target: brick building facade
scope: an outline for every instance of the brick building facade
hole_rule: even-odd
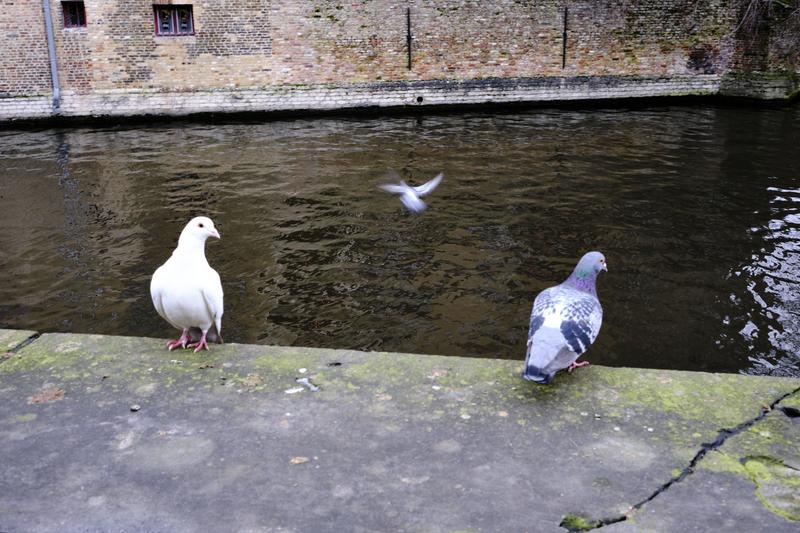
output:
[[[501,0],[489,2],[474,0],[346,0],[131,0],[49,1],[60,93],[55,103],[42,0],[0,0],[0,120],[52,116],[183,114],[201,112],[250,111],[585,99],[720,93],[726,92],[769,98],[784,98],[797,88],[798,58],[776,54],[767,35],[749,42],[736,36],[738,3],[733,0]]]

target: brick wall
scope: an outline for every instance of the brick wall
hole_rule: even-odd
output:
[[[719,92],[720,80],[745,57],[759,57],[759,68],[769,68],[781,61],[768,50],[755,50],[733,34],[738,19],[731,0],[411,0],[404,2],[381,0],[86,0],[87,27],[63,28],[60,1],[51,0],[64,99],[63,114],[184,113],[206,111],[305,109],[375,105],[417,105],[421,95],[423,104],[705,94]],[[7,96],[44,96],[51,91],[41,0],[0,0],[0,44],[7,53],[0,55],[0,119],[19,118],[19,101],[12,107]],[[171,37],[155,36],[153,4],[193,4],[195,35]],[[412,69],[408,69],[407,8],[411,13]],[[566,8],[566,49],[562,39]],[[585,77],[600,77],[593,84]]]
[[[0,0],[0,98],[49,94],[51,90],[49,59],[45,33],[42,3],[29,0]]]

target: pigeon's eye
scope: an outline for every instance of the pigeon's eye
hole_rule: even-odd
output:
[[[198,225],[201,229],[202,227],[203,229],[204,225],[203,223],[199,223]]]

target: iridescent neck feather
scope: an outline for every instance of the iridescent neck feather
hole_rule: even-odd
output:
[[[572,273],[563,284],[567,286],[596,296],[596,284],[597,272],[593,270],[587,270],[576,267]]]

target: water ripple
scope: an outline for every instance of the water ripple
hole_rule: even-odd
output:
[[[539,110],[509,114],[466,113],[441,116],[287,120],[264,123],[166,124],[142,127],[0,132],[0,327],[167,337],[171,329],[152,311],[147,287],[152,270],[170,255],[184,221],[199,212],[214,217],[223,238],[207,245],[208,259],[221,273],[226,294],[226,340],[523,359],[530,303],[538,291],[563,279],[584,250],[602,249],[611,271],[599,281],[606,322],[589,359],[603,364],[800,376],[800,256],[800,179],[793,156],[800,131],[800,110],[664,107],[651,109]],[[446,176],[423,216],[405,214],[397,200],[375,187],[392,170],[411,183],[424,182],[441,170]]]

